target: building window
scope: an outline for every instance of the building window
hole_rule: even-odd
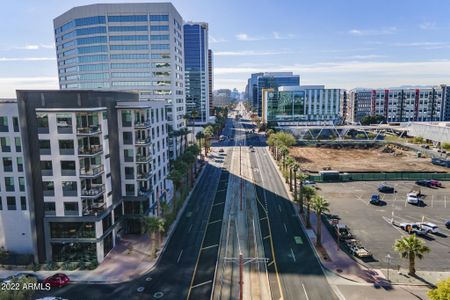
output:
[[[39,140],[40,155],[51,155],[51,151],[50,140]]]
[[[23,177],[18,177],[19,181],[19,191],[24,192],[25,190],[25,178]]]
[[[59,140],[59,151],[60,155],[74,155],[74,141],[72,140]]]
[[[122,111],[122,127],[130,127],[132,126],[132,122],[131,117],[132,119],[132,114],[130,110],[126,110]]]
[[[51,238],[95,238],[95,223],[91,222],[84,222],[86,223],[78,222],[60,222],[58,223],[54,222],[50,222],[50,234]]]
[[[2,199],[0,196],[0,210],[3,210],[3,206]]]
[[[76,174],[76,166],[75,161],[61,161],[61,175],[64,176],[75,176]]]
[[[129,196],[135,196],[135,185],[133,184],[126,184],[125,187],[126,195]]]
[[[72,118],[71,114],[56,114],[57,126],[57,132],[60,134],[69,134],[73,133],[72,126]]]
[[[12,162],[12,158],[10,157],[4,157],[3,160],[3,168],[4,172],[12,172],[13,170]]]
[[[54,185],[53,181],[43,181],[43,195],[49,197],[55,196],[54,195]]]
[[[63,196],[77,196],[77,182],[73,181],[64,181],[62,182]]]
[[[14,132],[19,132],[19,124],[18,117],[13,117],[13,124]]]
[[[134,179],[134,168],[132,167],[125,167],[125,179]]]
[[[123,132],[123,143],[126,145],[132,145],[133,143],[133,137],[132,132]]]
[[[39,133],[44,133],[42,134],[49,133],[49,128],[48,115],[45,113],[37,113],[38,132]]]
[[[55,216],[56,214],[56,209],[55,202],[44,202],[44,210],[45,216]]]
[[[41,171],[41,175],[44,176],[53,176],[52,163],[52,161],[40,161]]]
[[[17,169],[19,172],[23,172],[23,161],[22,157],[17,157]]]
[[[15,191],[14,182],[14,177],[5,177],[5,188],[7,192],[13,192]]]
[[[20,137],[15,137],[15,144],[16,152],[21,152],[22,148],[21,150],[21,141]]]
[[[15,210],[17,209],[16,202],[16,198],[11,196],[10,196],[8,197],[7,198],[7,209],[10,210]]]
[[[8,124],[8,118],[5,116],[1,116],[0,119],[0,132],[7,132],[9,131]]]
[[[64,202],[64,214],[65,216],[72,215],[79,215],[79,213],[78,202]]]
[[[0,139],[1,151],[6,153],[7,152],[11,152],[11,148],[10,139],[9,137],[1,137]]]
[[[27,204],[26,197],[22,196],[20,197],[21,209],[22,210],[27,210]]]

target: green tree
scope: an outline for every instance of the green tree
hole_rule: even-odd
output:
[[[316,189],[310,186],[303,186],[303,190],[302,193],[304,197],[306,200],[306,226],[307,228],[311,228],[310,215],[310,206],[311,200],[316,194]]]
[[[417,144],[421,144],[424,143],[424,138],[420,136],[417,136],[413,138],[413,143]]]
[[[304,174],[305,173],[300,173],[297,178],[299,179],[299,195],[298,199],[299,203],[299,210],[302,215],[304,212],[304,190],[304,186],[303,184],[306,179],[308,179],[308,175]]]
[[[185,175],[181,170],[175,169],[175,167],[174,166],[169,174],[168,178],[173,181],[175,190],[174,191],[174,199],[173,204],[174,210],[177,210],[177,204],[182,195],[181,190],[181,184],[183,179]],[[177,198],[177,192],[179,196]]]
[[[283,145],[279,147],[279,151],[281,156],[282,163],[282,167],[284,171],[286,168],[286,158],[289,153],[289,149],[285,146]]]
[[[442,144],[441,147],[443,149],[447,151],[450,151],[450,142],[446,142]]]
[[[214,135],[214,128],[210,125],[209,125],[204,129],[203,133],[205,137],[204,139],[205,155],[206,157],[208,152],[209,146],[209,141]]]
[[[286,178],[286,183],[289,183],[289,189],[292,193],[293,188],[292,186],[293,170],[293,166],[295,162],[295,161],[292,157],[288,156],[286,160],[286,164],[288,169],[289,169],[289,176],[290,177]]]
[[[429,290],[427,294],[430,299],[433,300],[446,300],[450,299],[450,276],[448,279],[442,280],[438,282],[436,288]]]
[[[327,212],[329,212],[329,203],[322,197],[317,195],[312,198],[311,205],[312,209],[316,212],[317,221],[317,225],[316,236],[317,236],[316,243],[317,246],[321,246],[321,227],[322,223],[321,218],[322,213]]]
[[[196,138],[199,144],[200,150],[202,147],[202,141],[205,137],[204,133],[200,131],[200,133],[199,131],[196,135]]]
[[[362,117],[360,122],[361,122],[362,125],[366,125],[375,124],[385,123],[385,119],[384,116],[380,115],[376,115],[372,116],[366,116]]]
[[[165,220],[159,217],[149,216],[145,216],[143,222],[144,220],[144,226],[145,230],[149,235],[152,241],[152,255],[156,255],[157,248],[159,248],[161,244],[162,233],[165,231]],[[156,239],[156,235],[158,235],[158,239]]]
[[[394,246],[394,250],[400,254],[401,258],[405,258],[409,259],[409,270],[408,274],[415,275],[416,271],[415,266],[415,257],[422,259],[424,254],[430,252],[430,250],[421,240],[417,238],[415,234],[408,236],[404,236],[404,237],[395,241]]]

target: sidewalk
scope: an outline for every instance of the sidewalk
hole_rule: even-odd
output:
[[[117,245],[111,251],[104,260],[95,270],[71,271],[62,270],[33,272],[34,271],[23,269],[16,269],[12,271],[0,269],[0,278],[4,278],[19,272],[31,272],[35,273],[39,278],[43,279],[58,272],[64,273],[68,275],[72,282],[102,283],[101,282],[115,283],[127,281],[134,279],[142,275],[152,268],[156,260],[149,255],[151,251],[151,242],[148,235],[127,235],[119,241]]]

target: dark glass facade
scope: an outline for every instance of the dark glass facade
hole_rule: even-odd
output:
[[[300,77],[297,75],[275,76],[273,75],[264,75],[257,77],[256,83],[256,107],[258,112],[258,116],[262,116],[262,90],[271,88],[276,90],[282,86],[300,86]],[[253,89],[253,94],[255,91]]]

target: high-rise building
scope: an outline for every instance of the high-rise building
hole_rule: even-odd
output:
[[[338,124],[342,121],[340,110],[342,94],[341,89],[325,89],[325,86],[281,86],[276,89],[263,89],[262,94],[262,122],[280,125],[307,125],[330,124]]]
[[[0,99],[0,174],[0,246],[11,253],[30,254],[35,253],[32,228],[33,217],[31,213],[31,208],[29,200],[29,183],[26,179],[24,167],[24,152],[21,134],[22,130],[19,123],[19,117],[16,99]]]
[[[248,81],[249,91],[249,98],[250,96],[254,108],[257,112],[260,117],[262,116],[262,93],[263,89],[277,89],[281,86],[300,86],[300,75],[295,75],[291,72],[266,72],[264,73],[253,73]]]
[[[450,86],[445,85],[441,85],[442,91],[443,92],[442,99],[441,119],[443,121],[450,121]]]
[[[22,131],[23,177],[26,187],[18,180],[16,198],[22,197],[22,190],[27,191],[32,231],[32,241],[39,261],[64,261],[75,258],[79,255],[101,262],[112,248],[121,232],[134,233],[140,232],[142,216],[151,214],[158,215],[161,202],[165,201],[168,158],[165,101],[140,101],[137,93],[105,91],[81,91],[17,91],[18,119]],[[24,239],[17,231],[11,230],[16,239]],[[7,181],[9,190],[14,188],[14,183]],[[20,199],[21,209],[27,210]],[[19,223],[18,228],[26,225]],[[25,231],[25,237],[30,235]]]
[[[409,88],[403,89],[399,88],[393,89],[378,89],[374,90],[366,89],[358,89],[350,91],[350,122],[359,122],[365,116],[373,116],[378,115],[383,116],[387,122],[401,122],[424,121],[440,121],[444,118],[445,104],[445,94],[446,90],[445,87],[419,88]]]
[[[208,49],[208,73],[209,79],[208,77],[209,95],[209,102],[210,116],[214,116],[214,107],[213,102],[214,104],[213,97],[213,51],[210,49]]]
[[[193,22],[189,22],[184,25],[184,33],[185,77],[186,111],[187,115],[191,117],[195,114],[194,122],[198,124],[207,124],[209,117],[209,78],[208,51],[208,23]]]
[[[185,106],[183,38],[183,19],[171,3],[131,3],[127,4],[97,4],[75,7],[54,19],[54,28],[58,66],[60,89],[87,89],[126,90],[139,91],[140,100],[164,100],[167,105],[168,118],[170,131],[177,131],[185,127]],[[181,151],[182,137],[172,139],[169,146],[171,157],[175,158]],[[170,135],[175,137],[179,135]]]

